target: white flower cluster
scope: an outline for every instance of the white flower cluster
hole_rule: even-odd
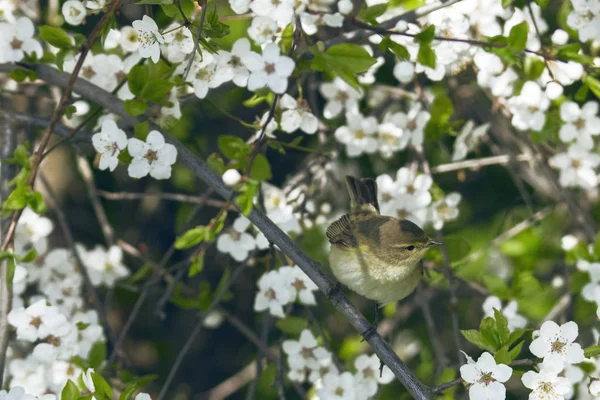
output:
[[[259,231],[254,235],[247,232],[247,231],[251,224],[249,220],[244,216],[240,216],[234,221],[231,232],[222,233],[218,238],[216,245],[218,250],[224,254],[228,254],[236,261],[241,262],[247,259],[251,251],[256,250],[254,249],[263,250],[269,248],[269,243],[265,236]]]
[[[586,189],[595,188],[599,183],[596,170],[600,164],[600,155],[594,152],[595,145],[593,137],[600,135],[600,119],[598,115],[598,103],[594,101],[589,101],[581,107],[572,101],[566,101],[560,105],[560,115],[564,125],[560,127],[559,136],[562,142],[570,144],[567,152],[554,155],[549,161],[550,165],[560,170],[559,180],[561,185],[567,187],[580,187]]]
[[[29,209],[25,209],[17,227],[15,235],[15,251],[19,254],[24,254],[30,249],[36,249],[37,257],[29,263],[17,263],[13,283],[13,308],[8,317],[8,323],[16,332],[18,351],[13,351],[11,344],[7,369],[11,397],[14,390],[15,399],[33,399],[33,397],[19,397],[22,393],[17,387],[25,387],[32,396],[43,396],[48,393],[59,393],[70,378],[76,382],[82,371],[71,361],[74,356],[86,360],[93,345],[106,341],[96,310],[85,310],[82,291],[83,277],[70,250],[58,248],[48,250],[48,237],[53,229],[53,223],[47,218],[40,216]],[[91,280],[94,285],[114,286],[116,280],[128,275],[129,271],[122,264],[122,253],[116,247],[106,250],[99,246],[88,253],[79,243],[77,249]],[[23,298],[26,291],[36,293],[27,299]],[[30,348],[29,355],[22,356],[25,348]],[[40,397],[44,400],[52,397]]]
[[[39,60],[43,55],[43,49],[40,43],[33,38],[35,31],[34,26],[31,20],[25,17],[21,17],[13,22],[0,22],[0,63],[13,62],[18,62],[24,60],[25,54],[30,55],[35,54]]]
[[[7,400],[55,400],[57,399],[56,395],[52,394],[47,394],[39,396],[35,396],[27,393],[24,388],[19,386],[15,386],[8,391],[4,390],[0,390],[0,399]]]
[[[289,369],[288,376],[290,380],[302,383],[307,380],[316,387],[320,399],[364,399],[371,398],[377,393],[379,385],[390,383],[394,377],[392,372],[385,365],[381,376],[379,372],[380,362],[377,356],[360,355],[355,361],[354,365],[356,370],[354,374],[347,372],[341,373],[333,362],[333,354],[319,344],[310,330],[306,329],[301,332],[299,340],[285,340],[282,345],[284,353],[286,353]]]
[[[74,26],[82,24],[89,12],[90,13],[96,13],[102,10],[106,4],[106,0],[86,0],[82,1],[76,0],[69,0],[64,2],[61,10],[66,23]]]
[[[582,42],[586,42],[590,40],[600,41],[600,7],[597,0],[571,0],[571,2],[573,9],[569,14],[567,18],[567,24],[573,29],[579,31],[579,38]]]
[[[100,155],[99,169],[103,170],[108,169],[112,172],[118,164],[118,157],[121,151],[127,147],[129,154],[134,158],[128,168],[129,175],[134,178],[142,178],[149,174],[156,179],[168,179],[171,175],[171,166],[175,163],[177,156],[177,150],[173,145],[166,143],[161,133],[157,131],[151,131],[148,135],[145,142],[135,138],[128,139],[124,131],[118,128],[117,124],[113,120],[107,119],[102,122],[102,130],[92,136],[92,142],[96,150]]]
[[[271,315],[281,318],[286,317],[282,306],[292,303],[297,299],[304,305],[316,305],[316,300],[313,292],[319,288],[309,279],[299,267],[295,266],[283,266],[276,270],[272,270],[263,274],[257,284],[259,290],[255,298],[254,306],[254,310],[258,312],[263,311],[268,309]]]
[[[290,24],[295,25],[295,18],[299,17],[304,32],[309,35],[316,34],[318,26],[341,27],[344,18],[341,12],[332,12],[333,1],[283,0],[229,0],[230,7],[237,14],[244,14],[251,11],[255,14],[248,32],[248,34],[256,44],[261,45],[279,40],[278,35]]]
[[[586,284],[583,288],[581,293],[583,298],[588,301],[596,303],[597,307],[597,315],[600,319],[600,263],[591,263],[585,260],[578,260],[577,264],[577,268],[581,271],[587,272],[590,278],[590,282]]]
[[[434,201],[430,192],[433,182],[431,176],[424,174],[417,175],[417,173],[406,167],[402,167],[397,172],[395,181],[388,175],[379,175],[376,180],[379,190],[381,214],[390,215],[400,218],[407,219],[421,226],[430,221],[436,230],[443,229],[445,222],[456,219],[459,213],[458,206],[461,199],[460,194],[454,192]]]

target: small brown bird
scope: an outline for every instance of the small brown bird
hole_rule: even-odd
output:
[[[411,294],[418,284],[422,274],[422,269],[419,262],[428,249],[439,244],[430,239],[424,231],[411,221],[381,215],[377,198],[377,186],[375,181],[368,178],[360,180],[351,176],[346,176],[346,183],[351,199],[351,213],[342,216],[328,227],[326,234],[331,244],[329,260],[333,273],[339,281],[354,291],[365,297],[376,301],[381,305],[400,300]]]

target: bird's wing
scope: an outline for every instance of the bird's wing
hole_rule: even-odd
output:
[[[358,243],[352,231],[352,222],[351,215],[345,214],[335,221],[327,228],[326,235],[330,243],[340,245],[344,247],[353,248],[358,247]]]

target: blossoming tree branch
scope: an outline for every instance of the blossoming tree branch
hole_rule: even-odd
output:
[[[0,398],[14,400],[291,398],[314,399],[586,399],[600,398],[600,255],[598,187],[600,183],[600,0],[417,0],[413,1],[289,0],[111,0],[0,0],[0,353]]]

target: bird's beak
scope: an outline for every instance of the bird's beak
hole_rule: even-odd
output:
[[[441,245],[441,243],[431,240],[427,243],[428,244],[425,246],[430,247]]]

